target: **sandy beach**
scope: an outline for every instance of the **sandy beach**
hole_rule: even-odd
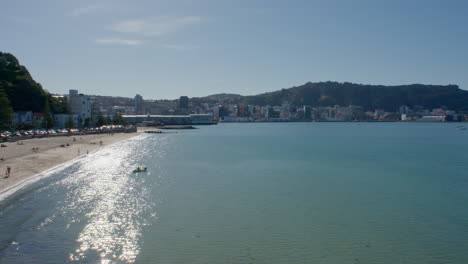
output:
[[[106,134],[87,135],[77,136],[63,136],[22,140],[17,142],[11,142],[3,143],[6,147],[0,147],[0,193],[30,177],[53,167],[87,154],[113,143],[127,139],[142,134],[137,132],[132,133],[116,133],[112,135]],[[6,170],[8,166],[11,168],[10,176],[6,178]]]

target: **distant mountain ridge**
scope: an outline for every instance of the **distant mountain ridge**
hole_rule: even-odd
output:
[[[468,91],[462,90],[456,85],[431,85],[417,84],[392,86],[355,84],[347,82],[342,83],[328,81],[330,82],[319,82],[315,83],[309,82],[303,85],[286,89],[250,96],[243,96],[237,95],[224,98],[228,103],[244,103],[256,105],[281,105],[283,101],[287,101],[292,104],[299,106],[305,105],[318,106],[329,106],[338,105],[345,106],[352,105],[361,106],[366,110],[383,109],[387,111],[394,111],[402,105],[406,105],[410,107],[419,106],[430,109],[442,107],[446,107],[453,110],[464,111],[468,111]],[[219,94],[195,99],[199,100],[204,100],[211,101],[215,98],[222,98]]]
[[[372,110],[380,108],[389,111],[396,111],[402,104],[411,107],[419,106],[430,109],[444,107],[453,110],[468,112],[468,91],[462,90],[456,85],[430,85],[418,84],[391,86],[357,84],[346,82],[342,83],[329,81],[315,83],[309,82],[303,85],[255,95],[247,96],[236,94],[223,93],[202,97],[191,97],[192,104],[207,103],[243,103],[255,105],[280,105],[285,101],[298,106],[309,105],[314,107],[339,105],[344,106],[352,105],[361,106],[366,110]],[[28,71],[12,54],[0,52],[0,91],[5,94],[11,106],[14,111],[24,111],[62,113],[66,113],[66,106],[57,100],[37,82],[33,79]],[[126,105],[132,105],[132,99],[128,98]]]

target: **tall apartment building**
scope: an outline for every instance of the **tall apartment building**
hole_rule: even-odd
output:
[[[90,97],[82,94],[78,94],[78,90],[70,90],[69,93],[68,99],[69,111],[73,114],[79,115],[78,116],[78,124],[81,128],[84,124],[86,119],[91,119],[91,101]]]
[[[179,108],[182,109],[188,109],[189,107],[189,98],[186,96],[181,96],[179,99]]]
[[[137,94],[136,95],[134,98],[135,108],[135,114],[139,115],[143,114],[143,97],[141,95]]]

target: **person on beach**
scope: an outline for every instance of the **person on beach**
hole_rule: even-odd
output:
[[[9,177],[11,172],[11,168],[8,166],[7,165],[6,174],[4,178],[8,178]]]

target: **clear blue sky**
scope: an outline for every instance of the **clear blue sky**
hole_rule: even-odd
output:
[[[17,0],[2,2],[0,21],[0,51],[13,53],[29,69],[34,78],[52,93],[65,93],[71,88],[87,94],[134,96],[137,92],[145,98],[176,98],[181,95],[200,96],[223,92],[247,95],[287,88],[310,81],[346,81],[359,83],[392,85],[417,83],[432,84],[458,84],[463,89],[468,89],[468,1],[460,0],[321,0],[291,1],[257,0],[111,0],[76,1],[67,0]]]

